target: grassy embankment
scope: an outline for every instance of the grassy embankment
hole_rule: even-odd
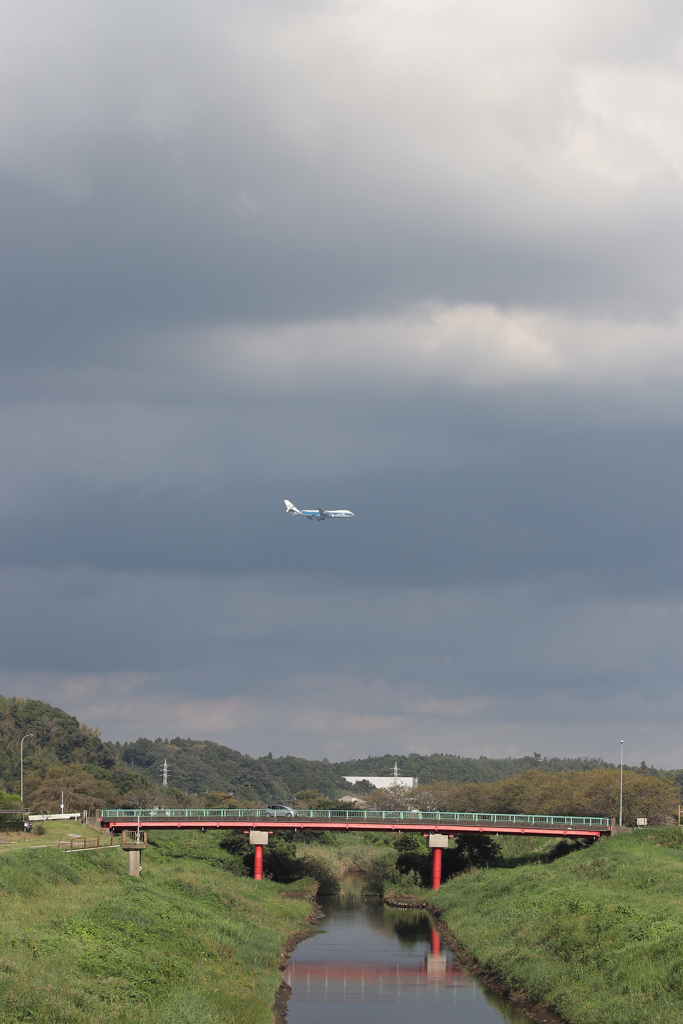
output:
[[[485,971],[547,1006],[574,1024],[681,1024],[683,1018],[683,837],[677,828],[662,828],[621,835],[548,863],[475,871],[452,879],[430,898],[458,940],[473,954]],[[508,863],[514,863],[515,853],[510,849]]]
[[[0,828],[0,853],[19,848],[36,848],[54,846],[59,842],[64,842],[73,837],[81,837],[89,840],[96,839],[98,830],[83,825],[78,821],[68,820],[34,823],[34,830],[30,833],[23,833],[21,823],[12,823],[11,827],[7,824]],[[102,837],[102,842],[109,842],[109,838]],[[120,838],[115,841],[120,843]]]
[[[272,1021],[272,1002],[281,977],[278,967],[287,936],[306,927],[312,910],[308,902],[286,896],[313,893],[315,884],[307,879],[288,886],[265,881],[258,883],[230,872],[231,858],[217,846],[217,836],[182,836],[159,844],[144,853],[142,878],[128,878],[126,855],[119,849],[69,854],[50,849],[5,848],[0,856],[0,917],[2,925],[0,1022],[34,1021],[133,1024],[258,1024]]]

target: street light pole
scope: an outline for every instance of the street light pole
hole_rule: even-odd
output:
[[[622,826],[623,808],[623,749],[624,741],[623,738],[620,742],[621,746],[620,777],[620,806],[619,823],[620,827]]]
[[[27,734],[21,739],[20,748],[20,797],[22,808],[23,810],[23,743],[26,738],[33,737],[35,734]]]

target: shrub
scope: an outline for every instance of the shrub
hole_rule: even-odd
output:
[[[403,875],[413,874],[423,878],[430,873],[430,857],[425,837],[415,833],[402,833],[396,839],[394,844],[399,854],[396,863],[397,870]]]
[[[362,890],[362,896],[371,898],[382,899],[388,886],[396,887],[401,881],[401,875],[396,865],[396,854],[393,850],[387,848],[378,851],[372,861],[366,874]]]
[[[285,837],[281,835],[275,834],[269,837],[269,845],[264,848],[263,864],[265,873],[276,882],[287,884],[301,879],[305,873],[300,860],[297,856],[296,847],[290,836]],[[250,869],[253,870],[254,852],[248,857]]]
[[[313,878],[319,883],[318,894],[322,896],[338,895],[341,887],[341,866],[339,858],[336,852],[323,847],[309,847],[304,848],[300,851],[299,860],[304,875]]]

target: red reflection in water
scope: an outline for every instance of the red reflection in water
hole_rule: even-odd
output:
[[[448,958],[446,953],[429,953],[422,964],[404,965],[397,963],[371,963],[367,964],[350,962],[308,962],[297,960],[290,962],[283,977],[290,986],[313,983],[321,984],[340,983],[371,985],[380,983],[401,982],[411,984],[425,983],[461,988],[474,988],[474,981],[467,971]]]

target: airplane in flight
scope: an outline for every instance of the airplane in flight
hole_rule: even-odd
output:
[[[326,510],[319,508],[312,510],[299,510],[289,501],[285,499],[286,512],[290,514],[320,521],[331,518],[340,518],[348,520],[355,515],[348,510]]]

